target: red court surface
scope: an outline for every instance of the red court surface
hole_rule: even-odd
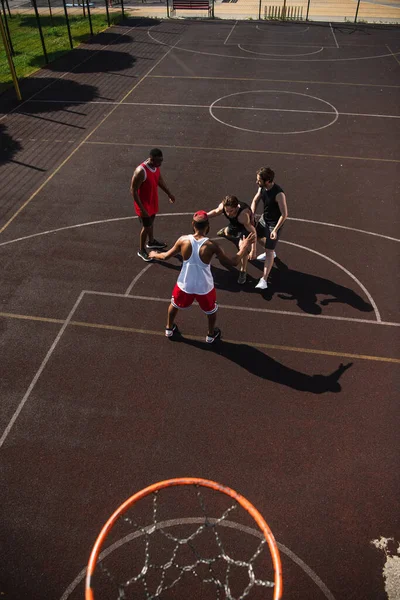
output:
[[[23,83],[26,101],[17,107],[9,97],[0,98],[3,149],[0,173],[3,189],[0,219],[1,300],[0,313],[1,388],[2,542],[5,546],[0,593],[7,600],[76,600],[84,597],[84,571],[92,545],[106,519],[128,496],[158,480],[193,475],[218,481],[245,495],[263,514],[277,540],[282,560],[285,600],[395,600],[396,553],[399,542],[399,408],[398,211],[400,30],[390,27],[288,24],[279,29],[267,23],[132,21],[115,29],[111,44],[99,37]],[[263,263],[252,261],[245,286],[237,283],[237,271],[213,262],[223,339],[212,347],[205,343],[206,319],[197,306],[178,314],[179,337],[168,341],[164,334],[167,307],[181,261],[144,263],[137,255],[139,224],[133,214],[128,185],[133,171],[153,146],[164,150],[163,176],[178,200],[171,206],[161,192],[155,235],[171,244],[182,234],[191,232],[191,215],[198,209],[212,209],[229,193],[249,202],[256,191],[255,170],[270,165],[286,193],[289,213],[267,291],[255,290]],[[235,542],[243,552],[253,533],[236,525]],[[211,237],[227,222],[220,216],[212,222]],[[228,255],[236,252],[232,243],[220,240]],[[178,503],[171,512],[189,516]],[[174,590],[160,598],[180,597]]]

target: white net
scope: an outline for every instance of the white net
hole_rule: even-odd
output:
[[[261,532],[259,539],[245,534],[248,515],[237,503],[221,495],[197,486],[187,486],[185,490],[180,489],[178,495],[176,488],[169,499],[170,489],[155,493],[148,497],[148,507],[143,510],[144,500],[140,502],[129,511],[119,518],[118,527],[114,526],[111,542],[107,549],[100,554],[95,574],[93,586],[96,600],[116,598],[120,600],[141,599],[151,600],[160,599],[194,598],[198,600],[232,600],[272,598],[272,593],[265,589],[274,587],[274,576],[267,543]],[[187,516],[189,493],[195,498],[198,517]],[[165,513],[182,513],[182,503],[186,509],[185,516],[164,519]],[[216,509],[220,511],[219,516],[215,516]],[[139,504],[141,509],[138,516]]]

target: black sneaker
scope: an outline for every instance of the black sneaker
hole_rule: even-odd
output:
[[[219,328],[215,328],[213,333],[211,336],[207,335],[206,340],[206,342],[210,344],[214,343],[217,339],[221,338],[221,331]]]
[[[146,243],[146,247],[149,249],[162,249],[166,247],[168,245],[164,242],[160,242],[155,239],[147,244]]]
[[[176,324],[174,324],[172,328],[173,329],[165,328],[165,336],[169,338],[171,338],[176,334],[178,333],[178,329]]]
[[[217,236],[222,237],[227,237],[226,234],[226,229],[225,227],[221,229],[217,232]]]
[[[138,250],[137,255],[143,260],[147,262],[151,262],[153,259],[149,257],[148,253],[145,251]]]

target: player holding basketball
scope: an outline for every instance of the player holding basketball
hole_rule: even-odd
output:
[[[158,193],[158,186],[167,194],[170,203],[175,203],[175,198],[168,188],[160,173],[160,167],[163,161],[163,155],[161,149],[155,148],[150,151],[148,159],[142,163],[135,169],[131,182],[130,190],[134,200],[135,211],[142,225],[140,235],[138,256],[147,262],[151,260],[147,252],[148,249],[163,249],[168,244],[155,240],[153,233],[153,226],[155,218],[159,208]]]
[[[255,234],[251,233],[248,237],[239,241],[239,250],[234,257],[229,258],[218,244],[206,237],[210,229],[207,211],[197,211],[193,216],[192,224],[193,234],[181,236],[169,251],[161,253],[151,251],[148,257],[166,260],[179,253],[183,258],[182,268],[172,294],[171,303],[169,307],[165,335],[170,338],[178,331],[174,323],[178,310],[190,307],[195,298],[208,319],[208,330],[206,338],[206,342],[211,344],[221,337],[221,330],[215,327],[218,307],[216,300],[216,293],[210,263],[214,254],[223,266],[237,266],[244,255],[248,253],[250,247],[255,240]]]
[[[258,289],[268,289],[267,279],[272,267],[275,253],[274,251],[280,236],[283,224],[288,216],[288,212],[285,193],[281,187],[274,182],[275,173],[269,168],[263,167],[257,171],[256,177],[259,188],[251,204],[251,209],[254,214],[260,199],[263,203],[263,213],[257,224],[256,228],[258,241],[265,244],[265,253],[257,257],[260,261],[265,259],[263,275],[255,287]]]
[[[223,214],[229,221],[228,226],[218,231],[217,235],[221,237],[225,237],[236,243],[244,236],[245,237],[252,233],[256,234],[256,230],[254,224],[254,216],[250,207],[245,202],[239,202],[237,196],[227,195],[217,208],[208,212],[208,219]],[[238,284],[245,284],[247,275],[247,266],[249,258],[249,254],[245,254],[241,260],[240,265],[240,271],[238,279]],[[256,241],[253,242],[250,260],[256,259]]]

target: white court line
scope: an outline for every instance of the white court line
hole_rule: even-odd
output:
[[[391,52],[391,54],[396,61],[399,66],[400,64],[400,62],[396,55],[394,54],[390,47],[386,44],[387,49]]]
[[[379,321],[371,319],[366,319],[347,317],[323,315],[317,315],[306,313],[273,309],[250,307],[235,305],[219,304],[217,305],[221,308],[240,311],[259,313],[279,314],[284,315],[299,317],[330,320],[336,321],[353,322],[375,325],[384,325],[394,327],[400,327],[400,323],[394,322]],[[170,298],[163,298],[150,296],[134,295],[127,295],[118,293],[108,292],[92,291],[86,290],[85,293],[94,295],[133,299],[147,301],[151,301],[165,303],[170,303]]]
[[[229,38],[233,32],[233,31],[235,28],[238,22],[239,21],[235,21],[235,22],[229,33],[224,42],[224,45],[226,45]]]
[[[150,263],[144,267],[135,277],[131,283],[128,287],[124,295],[125,296],[129,296],[131,290],[136,283],[141,277],[154,263]]]
[[[241,44],[237,44],[237,47],[241,50],[252,54],[256,54],[262,56],[275,56],[280,57],[285,56],[283,57],[296,56],[296,57],[303,56],[308,56],[315,55],[323,51],[325,47],[318,47],[319,49],[313,52],[304,53],[300,54],[284,54],[286,55],[279,54],[275,54],[263,52],[254,51],[244,48]]]
[[[119,102],[107,101],[91,101],[83,103],[78,101],[74,101],[70,104],[102,104],[119,105],[119,107],[127,106],[163,107],[193,108],[196,109],[209,109],[210,105],[166,103],[132,102],[125,102],[121,105]],[[244,107],[219,105],[220,106],[213,106],[213,110],[218,109],[260,111],[302,113],[315,114],[324,114],[328,115],[337,114],[332,111],[304,110],[300,109],[267,108],[257,107]],[[339,112],[336,113],[340,116],[373,117],[378,118],[385,118],[400,119],[400,115],[371,114],[367,113],[361,113]],[[61,100],[45,100],[36,102],[51,103],[65,103]],[[282,90],[268,90],[268,92],[287,93],[295,93]],[[250,90],[242,93],[251,94],[260,90]]]
[[[280,240],[280,242],[286,244],[308,251],[321,257],[325,259],[333,264],[343,271],[351,278],[355,281],[358,286],[362,289],[364,293],[367,297],[374,310],[377,322],[381,322],[382,320],[377,306],[371,295],[363,284],[348,270],[344,266],[330,258],[330,257],[308,247],[295,243],[284,240]]]
[[[99,561],[103,561],[108,556],[116,550],[135,539],[153,531],[181,525],[200,524],[204,524],[204,516],[202,517],[190,517],[166,520],[148,526],[139,531],[135,531],[118,540],[103,550],[99,555]],[[292,551],[281,543],[277,542],[277,546],[282,553],[286,555],[305,572],[328,600],[334,600],[336,599],[324,583],[310,567]],[[235,529],[255,537],[262,540],[265,536],[258,530],[254,529],[242,524],[227,520],[219,521],[219,526]],[[70,596],[79,584],[84,580],[86,573],[86,566],[71,583],[64,592],[59,600],[68,600]],[[217,520],[210,518],[209,521],[211,523]]]
[[[105,122],[114,112],[118,108],[118,104],[112,108],[77,145],[71,152],[51,173],[44,181],[30,196],[18,209],[0,229],[0,235],[20,213],[36,196],[47,184],[81,148],[89,139]],[[119,103],[123,103],[123,102],[162,61],[171,51],[175,45],[170,46],[168,51],[153,64],[153,65],[125,94]],[[176,43],[180,42],[179,38]]]
[[[10,114],[18,110],[25,104],[32,101],[32,99],[49,87],[65,77],[67,75],[71,74],[76,69],[89,60],[108,46],[113,45],[115,40],[104,45],[98,50],[94,52],[87,58],[82,61],[73,67],[71,70],[64,73],[59,77],[36,92],[28,98],[6,113],[1,117],[0,116],[0,121],[6,118]],[[136,25],[124,32],[123,31],[123,35],[127,34],[139,25]]]
[[[352,61],[367,60],[383,58],[400,54],[400,52],[387,54],[367,56],[340,58],[332,58],[309,60],[311,59],[296,59],[274,58],[251,57],[245,56],[224,54],[202,51],[194,50],[175,45],[173,49],[200,55],[213,56],[238,60],[247,60],[285,62],[307,62],[311,63],[334,62]],[[171,48],[169,44],[161,41],[154,37],[148,29],[147,33],[150,38],[157,43]]]
[[[18,417],[30,396],[41,374],[45,368],[52,354],[71,320],[85,293],[83,290],[79,296],[69,314],[64,322],[51,346],[42,362],[26,392],[4,431],[0,439],[0,448],[1,448],[13,427]]]
[[[125,217],[120,217],[81,223],[45,231],[2,242],[0,242],[0,247],[38,237],[78,228],[89,226],[129,220],[133,220],[138,218],[136,215]],[[288,217],[289,220],[315,224],[352,231],[378,237],[396,242],[400,242],[400,239],[378,233],[346,226],[324,222],[293,217]],[[159,213],[158,217],[192,216],[194,212],[173,212],[171,213]]]
[[[333,24],[329,23],[332,34],[337,48],[339,48],[339,44],[338,44],[336,36],[332,27],[332,25]]]

